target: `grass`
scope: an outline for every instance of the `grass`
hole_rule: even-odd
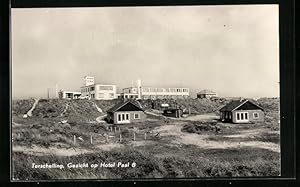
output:
[[[216,177],[261,176],[279,176],[279,155],[260,149],[253,149],[211,150],[207,151],[199,150],[195,152],[204,153],[198,155],[206,155],[206,157],[190,157],[182,158],[178,153],[174,156],[162,158],[153,156],[154,155],[144,150],[130,149],[116,150],[68,157],[46,156],[32,156],[21,153],[13,153],[13,176],[19,180],[46,179],[71,179],[94,178],[102,179],[109,178],[170,178],[177,177],[181,178],[202,177]],[[122,168],[118,167],[108,168],[101,168],[99,167],[94,169],[90,168],[68,169],[67,166],[68,163],[99,163],[103,162],[108,163],[117,162],[119,161],[126,163],[136,162],[136,167]],[[65,166],[64,170],[56,169],[37,169],[31,168],[32,163],[40,164],[51,163],[61,164]]]
[[[266,109],[266,123],[244,124],[230,124],[218,122],[180,121],[147,115],[147,121],[120,126],[123,140],[121,149],[106,151],[96,151],[92,153],[73,156],[63,156],[46,155],[42,156],[25,154],[21,152],[13,152],[13,177],[21,180],[42,179],[75,179],[94,178],[98,179],[113,178],[146,178],[195,177],[222,177],[245,176],[278,176],[280,172],[280,154],[264,149],[246,147],[223,149],[204,149],[195,145],[183,144],[178,145],[172,143],[177,137],[172,135],[157,139],[147,137],[147,141],[144,141],[143,133],[164,125],[183,125],[182,131],[192,133],[209,135],[209,140],[220,141],[257,141],[279,143],[279,134],[274,132],[279,130],[278,118],[276,99],[263,99],[258,101]],[[12,130],[14,139],[13,145],[28,146],[55,147],[59,144],[63,144],[68,148],[72,147],[73,135],[84,138],[84,142],[77,141],[77,148],[96,150],[89,142],[90,135],[96,137],[108,132],[102,123],[89,123],[103,113],[97,111],[94,105],[94,101],[104,112],[114,105],[119,100],[105,101],[81,100],[41,100],[33,112],[33,117],[23,119],[22,115],[30,109],[34,100],[26,100],[14,101],[13,110],[13,121],[22,125],[13,126]],[[137,168],[101,168],[93,169],[89,168],[81,169],[31,169],[31,163],[41,164],[46,163],[54,163],[66,165],[68,163],[119,162],[117,161],[128,162],[136,161]],[[191,107],[192,113],[197,114],[215,111],[219,107],[225,104],[227,100],[188,99],[175,101],[183,107]],[[240,138],[229,138],[223,136],[238,134],[244,130],[256,130],[264,130],[253,137]],[[132,130],[137,130],[136,138],[143,143],[132,146]],[[142,101],[142,105],[151,109],[151,101]],[[61,116],[67,103],[69,103],[69,109]],[[156,106],[167,101],[157,100]],[[220,127],[220,133],[215,132],[215,126]],[[117,141],[119,134],[115,133],[116,138],[110,140]],[[59,123],[63,120],[68,120],[65,124]],[[174,104],[174,100],[169,101]],[[106,138],[101,136],[101,140]]]

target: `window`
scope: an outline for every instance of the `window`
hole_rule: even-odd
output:
[[[99,89],[102,90],[113,90],[113,86],[99,86]]]
[[[149,92],[149,88],[142,88],[142,92]]]
[[[134,114],[134,119],[139,119],[140,117],[141,116],[137,113]]]
[[[92,92],[93,91],[95,90],[95,87],[92,87],[90,88]]]
[[[118,121],[121,121],[121,114],[118,114]]]
[[[91,94],[91,98],[95,98],[95,94]]]
[[[249,117],[248,112],[237,112],[236,114],[237,122],[248,122],[249,121]]]
[[[260,118],[259,117],[259,113],[258,112],[254,112],[253,114],[253,118],[256,119]]]
[[[177,89],[177,92],[181,92],[181,89]]]

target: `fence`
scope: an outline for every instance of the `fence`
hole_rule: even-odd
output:
[[[36,133],[22,132],[12,133],[12,142],[18,142],[21,144],[25,144],[30,143],[28,144],[46,145],[50,145],[50,143],[60,143],[67,144],[73,146],[99,145],[103,144],[116,143],[126,143],[136,141],[154,141],[160,139],[160,134],[152,131],[132,129],[108,126],[107,126],[105,131],[101,133],[73,134],[62,134],[58,132],[52,131],[46,134],[40,133],[34,134]]]

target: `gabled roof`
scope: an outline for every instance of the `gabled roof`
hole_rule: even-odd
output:
[[[144,111],[141,105],[138,101],[128,100],[127,101],[123,101],[115,105],[111,108],[108,110],[106,111],[109,112],[114,112],[118,110],[124,106],[130,103],[138,108],[143,111]]]
[[[205,89],[201,91],[196,94],[215,94],[217,93],[211,90]]]
[[[219,111],[233,111],[240,107],[246,103],[249,102],[262,110],[263,110],[263,108],[259,106],[255,103],[247,99],[245,100],[236,100],[232,101],[220,109]]]

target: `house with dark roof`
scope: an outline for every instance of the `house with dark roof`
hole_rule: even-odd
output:
[[[205,89],[197,93],[197,98],[206,98],[217,97],[217,93],[211,90]]]
[[[111,108],[107,111],[107,120],[109,123],[118,124],[122,124],[138,122],[145,120],[146,116],[143,109],[141,105],[138,101],[130,100],[126,100],[128,101],[123,101],[117,104]]]
[[[220,109],[220,117],[221,121],[227,122],[238,123],[246,123],[264,121],[264,109],[252,101],[245,99],[246,100],[241,99],[240,100],[236,100],[232,101],[225,106]]]

